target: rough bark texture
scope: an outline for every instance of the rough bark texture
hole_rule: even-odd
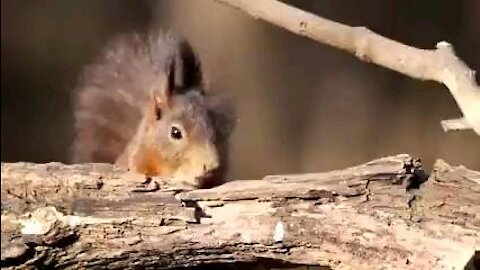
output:
[[[42,266],[71,269],[84,268],[96,269],[157,268],[191,267],[211,263],[287,262],[292,264],[319,265],[334,269],[462,269],[480,247],[480,173],[458,166],[453,167],[439,160],[429,178],[421,167],[421,163],[406,155],[397,155],[376,160],[343,170],[311,174],[267,176],[262,180],[233,181],[212,189],[198,190],[181,190],[170,186],[159,178],[145,181],[144,177],[104,164],[65,165],[57,163],[42,164],[20,163],[1,165],[2,231],[1,268],[38,268]]]

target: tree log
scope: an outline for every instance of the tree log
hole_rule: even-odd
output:
[[[35,269],[46,266],[61,269],[123,269],[127,268],[156,269],[191,267],[208,264],[249,263],[265,262],[323,266],[329,269],[462,269],[480,248],[480,173],[460,166],[451,166],[439,160],[429,176],[422,168],[422,164],[408,155],[399,155],[377,159],[355,167],[324,173],[267,176],[262,180],[237,180],[211,189],[187,190],[171,186],[163,179],[149,178],[106,164],[88,164],[66,165],[58,163],[39,164],[25,163],[1,163],[2,235],[1,262],[4,269]]]

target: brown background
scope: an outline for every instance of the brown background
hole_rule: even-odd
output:
[[[458,117],[460,113],[447,89],[440,84],[416,81],[380,67],[360,62],[351,55],[297,36],[210,0],[182,1],[65,1],[61,0],[35,1],[1,0],[1,54],[2,58],[1,95],[1,161],[67,161],[73,136],[70,93],[83,66],[88,64],[113,34],[152,24],[159,27],[172,26],[186,35],[200,54],[213,88],[235,98],[240,121],[233,138],[231,178],[257,178],[266,174],[320,171],[338,169],[390,154],[407,153],[422,157],[428,168],[437,157],[454,164],[463,164],[473,169],[480,170],[480,138],[472,132],[444,133],[439,124],[439,120]],[[432,48],[437,41],[445,40],[453,44],[458,54],[473,69],[480,70],[480,1],[386,1],[382,0],[348,1],[323,0],[319,1],[286,1],[293,5],[330,19],[356,26],[366,26],[383,35],[417,47]]]

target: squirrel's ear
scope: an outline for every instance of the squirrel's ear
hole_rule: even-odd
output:
[[[151,92],[151,108],[152,118],[154,118],[156,120],[160,120],[162,116],[162,113],[164,105],[164,101],[159,91],[155,89],[152,89]]]
[[[168,75],[169,89],[175,92],[175,94],[182,94],[192,89],[198,89],[198,86],[201,86],[203,82],[200,60],[193,50],[189,43],[185,40],[179,40],[176,46],[177,46],[176,51],[168,61],[166,70]]]
[[[152,111],[156,120],[161,120],[163,110],[168,109],[172,93],[172,89],[169,80],[168,75],[164,74],[164,75],[160,77],[159,84],[155,85],[152,89],[150,94],[151,96]]]
[[[172,77],[173,76],[172,72],[168,71],[167,74],[163,73],[159,75],[159,78],[158,82],[154,87],[152,91],[152,98],[159,104],[157,105],[168,106],[169,102],[173,94],[174,84],[173,86]]]

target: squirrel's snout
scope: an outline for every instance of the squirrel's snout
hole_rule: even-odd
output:
[[[220,167],[220,163],[218,153],[216,149],[213,145],[206,145],[205,147],[197,148],[194,152],[192,157],[197,166],[196,172],[197,176],[197,181],[201,182],[213,177],[214,177],[215,173]]]
[[[184,162],[185,165],[188,164],[187,166],[190,167],[191,173],[199,177],[214,171],[219,168],[220,165],[219,156],[215,146],[208,144],[207,145],[197,146],[190,149],[188,155],[185,157],[188,157],[188,161]]]
[[[208,161],[203,164],[203,174],[208,174],[216,170],[219,166],[219,162],[215,159],[215,160]]]
[[[218,178],[218,173],[220,169],[220,162],[217,150],[213,145],[203,145],[199,147],[197,146],[189,149],[185,159],[182,164],[175,172],[175,178],[179,179],[179,181],[184,182],[197,188],[207,188],[216,185],[217,182],[222,182]]]
[[[212,165],[204,164],[203,169],[201,176],[197,177],[196,178],[197,186],[201,188],[207,188],[212,187],[220,183],[221,183],[221,179],[218,179],[219,165],[218,163]]]

